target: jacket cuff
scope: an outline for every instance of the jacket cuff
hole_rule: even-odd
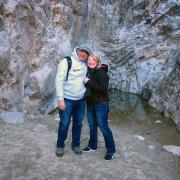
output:
[[[62,97],[58,97],[58,100],[64,100],[64,98]]]

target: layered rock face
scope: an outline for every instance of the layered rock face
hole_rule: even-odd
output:
[[[76,0],[32,0],[30,1],[0,0],[0,89],[1,93],[0,100],[0,111],[15,111],[48,113],[53,107],[55,103],[55,90],[54,81],[58,62],[64,56],[68,55],[76,45],[82,42],[87,42],[100,54],[102,61],[109,64],[110,87],[137,94],[140,94],[149,101],[149,103],[175,120],[176,125],[180,120],[178,119],[179,107],[179,85],[180,79],[178,71],[179,65],[178,43],[180,39],[180,2],[176,0],[159,1],[159,0]],[[163,90],[166,89],[166,94]]]
[[[172,54],[170,58],[165,64],[164,69],[168,68],[171,66],[172,66],[172,70],[170,71],[156,84],[156,88],[152,89],[152,95],[149,101],[149,104],[156,108],[161,112],[163,112],[165,116],[169,117],[175,121],[175,124],[177,124],[177,128],[180,132],[180,46],[177,47],[177,48]],[[175,65],[174,63],[175,61]]]

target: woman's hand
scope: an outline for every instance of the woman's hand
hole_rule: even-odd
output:
[[[83,81],[85,84],[90,80],[87,76]]]

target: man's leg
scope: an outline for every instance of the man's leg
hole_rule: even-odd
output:
[[[64,142],[67,138],[67,135],[70,122],[72,114],[73,105],[71,101],[72,100],[69,100],[65,99],[66,107],[65,111],[61,111],[60,109],[59,114],[60,119],[59,126],[58,135],[57,144],[57,148],[63,148],[65,146]]]
[[[85,100],[84,98],[75,102],[75,105],[73,109],[73,117],[72,132],[72,147],[80,147],[80,139],[82,126],[82,122],[84,117],[85,111]]]

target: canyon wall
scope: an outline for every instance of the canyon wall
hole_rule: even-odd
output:
[[[180,84],[179,64],[180,58],[179,54],[180,26],[180,0],[90,0],[18,0],[0,0],[0,106],[0,111],[18,111],[26,113],[47,113],[52,110],[56,103],[55,96],[55,87],[54,83],[58,62],[72,51],[74,47],[83,42],[89,43],[89,45],[99,53],[103,62],[109,64],[110,87],[140,95],[149,101],[149,104],[156,108],[166,116],[171,117],[179,128],[180,120]]]

